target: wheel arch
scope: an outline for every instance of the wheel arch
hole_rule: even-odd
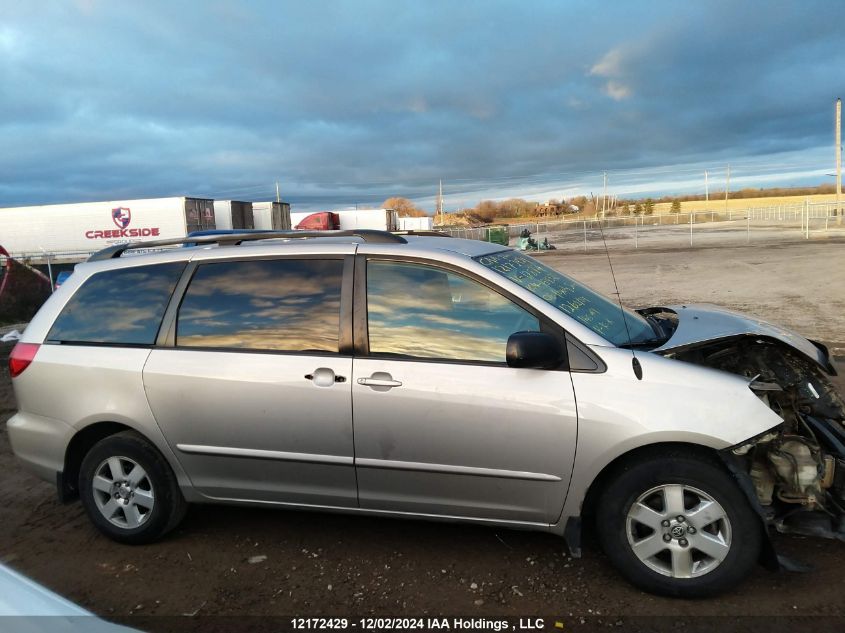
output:
[[[749,475],[736,469],[731,462],[721,455],[719,450],[699,444],[683,442],[660,442],[635,447],[617,456],[603,467],[592,481],[582,501],[580,515],[567,520],[564,536],[571,551],[580,555],[583,533],[585,526],[590,533],[594,532],[592,523],[595,519],[597,503],[608,484],[623,471],[627,465],[641,460],[663,458],[672,451],[681,451],[706,460],[722,469],[734,479],[737,487],[747,499],[752,509],[759,518],[763,540],[760,556],[760,564],[769,569],[777,569],[780,565],[765,522],[759,510],[759,502],[754,495]]]
[[[96,443],[107,437],[126,431],[132,431],[141,437],[160,453],[173,471],[182,488],[190,487],[190,481],[175,456],[170,450],[166,443],[162,444],[163,438],[155,437],[133,424],[112,419],[93,421],[81,428],[77,429],[69,441],[65,453],[62,472],[58,474],[57,489],[60,502],[67,503],[75,500],[79,497],[78,478],[82,462],[85,456]]]
[[[66,449],[65,453],[63,470],[58,483],[58,494],[61,502],[66,503],[77,499],[79,495],[78,484],[79,474],[82,462],[85,456],[95,444],[105,438],[127,430],[138,431],[125,424],[112,421],[99,421],[91,424],[77,431],[70,440]]]
[[[724,469],[724,465],[715,449],[699,444],[684,442],[659,442],[635,447],[617,456],[603,467],[592,481],[588,488],[581,505],[581,516],[583,521],[589,521],[594,515],[597,502],[607,485],[624,469],[627,464],[647,459],[655,459],[664,456],[667,452],[681,450],[708,460]]]

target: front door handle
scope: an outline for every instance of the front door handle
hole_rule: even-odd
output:
[[[375,372],[372,376],[365,378],[358,378],[357,383],[361,385],[375,388],[378,390],[384,390],[402,386],[402,382],[397,380],[393,380],[392,376],[388,373],[384,372]]]

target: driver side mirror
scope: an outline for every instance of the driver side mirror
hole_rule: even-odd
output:
[[[564,346],[559,339],[545,332],[532,332],[526,331],[512,334],[508,339],[506,350],[506,361],[509,366],[515,368],[548,369],[556,369],[566,365],[567,357]]]

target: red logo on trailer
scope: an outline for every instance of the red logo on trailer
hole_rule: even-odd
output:
[[[91,230],[84,232],[87,239],[110,239],[127,238],[150,237],[156,237],[160,235],[160,227],[128,228],[131,221],[131,209],[124,207],[119,207],[111,209],[111,214],[112,220],[118,229]]]
[[[131,210],[128,208],[121,207],[112,209],[112,218],[115,224],[121,229],[127,228],[131,220]]]

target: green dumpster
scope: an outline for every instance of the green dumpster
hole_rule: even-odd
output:
[[[486,241],[506,246],[509,244],[509,234],[507,226],[496,226],[494,227],[486,227]]]

